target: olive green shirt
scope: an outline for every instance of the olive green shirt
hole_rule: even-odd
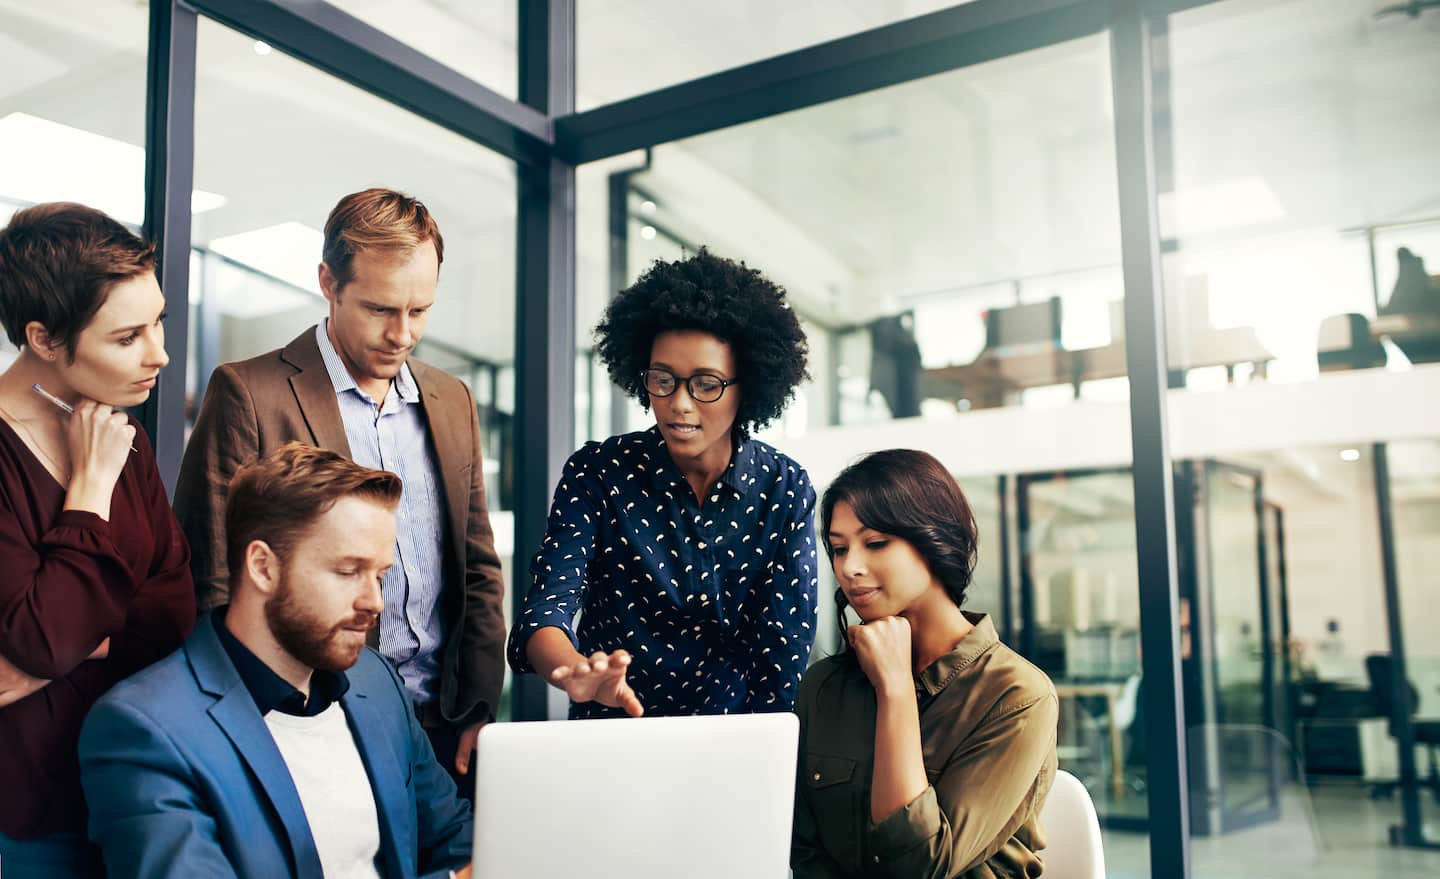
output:
[[[828,879],[832,877],[946,878],[1039,877],[1044,865],[1036,853],[1046,845],[1037,817],[1055,776],[1058,705],[1053,685],[1044,673],[1001,643],[987,615],[965,614],[975,627],[955,648],[916,676],[923,761],[930,785],[917,798],[876,825],[870,821],[869,808],[875,744],[876,694],[856,659],[848,652],[816,662],[803,677],[797,707],[801,726],[792,861],[795,879]]]

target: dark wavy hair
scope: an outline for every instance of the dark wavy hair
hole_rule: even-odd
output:
[[[708,333],[729,344],[735,357],[741,400],[734,427],[739,439],[777,419],[807,376],[808,343],[783,289],[746,264],[715,255],[703,247],[696,254],[674,262],[656,261],[637,281],[613,299],[595,330],[596,350],[614,382],[648,409],[650,403],[640,373],[649,366],[653,342],[660,333],[673,330],[695,330]]]
[[[934,457],[920,450],[892,449],[874,452],[843,470],[826,489],[821,504],[822,538],[833,565],[833,549],[828,539],[834,506],[841,501],[849,503],[859,521],[866,527],[910,543],[957,606],[963,605],[974,572],[978,543],[978,530],[970,504],[950,472]],[[847,605],[842,589],[837,588],[835,596],[842,649],[846,646],[844,612]]]

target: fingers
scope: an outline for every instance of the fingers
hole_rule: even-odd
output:
[[[485,726],[483,722],[468,726],[460,732],[454,763],[456,772],[461,775],[468,775],[470,763],[475,750],[479,732]]]
[[[591,671],[600,674],[604,674],[609,668],[609,658],[605,653],[597,651],[589,656],[589,664]]]
[[[641,717],[644,713],[644,709],[633,689],[626,683],[617,695],[617,701],[620,707],[631,717]]]

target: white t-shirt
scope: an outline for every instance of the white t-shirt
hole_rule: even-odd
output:
[[[263,717],[291,774],[305,812],[326,879],[380,879],[376,863],[380,842],[377,810],[371,784],[339,701],[314,717],[300,717],[272,710]]]

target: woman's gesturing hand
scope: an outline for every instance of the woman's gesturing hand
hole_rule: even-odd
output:
[[[565,690],[573,702],[595,701],[607,706],[621,708],[634,718],[643,715],[644,710],[635,693],[626,680],[626,672],[632,660],[630,654],[624,650],[617,650],[609,654],[597,651],[588,658],[555,669],[550,676],[551,683]]]

